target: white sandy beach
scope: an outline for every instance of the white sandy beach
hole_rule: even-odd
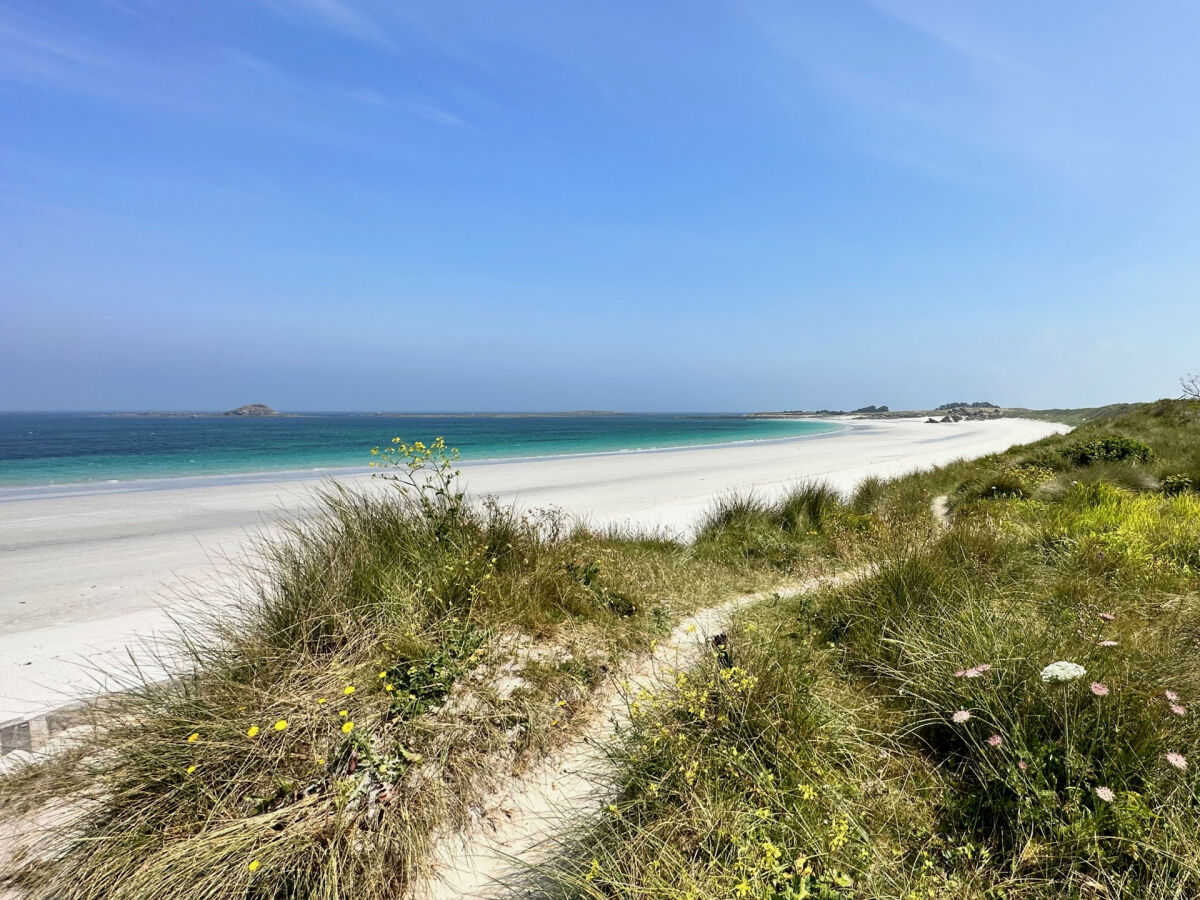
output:
[[[131,652],[151,677],[158,671],[149,648],[175,631],[174,619],[198,608],[237,602],[229,561],[245,554],[252,535],[269,529],[273,517],[301,515],[312,508],[316,479],[230,483],[151,490],[108,490],[69,496],[32,496],[0,503],[0,722],[41,712],[95,691],[119,686],[118,672],[129,668]],[[1068,429],[1064,426],[1023,419],[931,425],[912,420],[857,421],[838,434],[735,446],[488,463],[464,467],[464,483],[473,494],[492,494],[530,509],[555,505],[589,522],[666,529],[684,535],[713,499],[730,492],[754,490],[769,496],[805,479],[822,479],[846,491],[868,474],[890,476],[964,457],[975,457]],[[377,489],[387,487],[360,474],[340,479],[351,485]]]

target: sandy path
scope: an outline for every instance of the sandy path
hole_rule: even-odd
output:
[[[606,750],[620,730],[630,722],[630,702],[644,692],[655,695],[674,685],[676,673],[693,669],[700,661],[712,636],[724,630],[736,612],[769,596],[790,597],[855,577],[859,573],[846,573],[809,580],[801,586],[766,594],[744,596],[703,610],[684,620],[648,655],[593,697],[588,723],[563,749],[496,792],[482,804],[481,812],[467,831],[446,835],[437,841],[431,854],[431,876],[412,890],[412,900],[481,900],[503,895],[516,883],[537,876],[537,866],[550,860],[562,840],[594,816],[601,813],[617,792]]]
[[[199,607],[231,602],[237,590],[220,579],[232,577],[227,558],[242,558],[252,534],[269,528],[273,516],[299,516],[312,509],[314,480],[282,480],[181,486],[168,489],[83,491],[70,495],[0,499],[0,721],[34,714],[94,691],[120,686],[120,671],[130,666],[125,646],[133,641],[137,657],[152,676],[156,668],[144,646],[176,632],[173,619]],[[1003,420],[932,425],[913,420],[856,422],[844,432],[812,438],[721,447],[468,465],[462,470],[467,488],[530,508],[555,505],[598,524],[614,523],[686,532],[715,497],[739,490],[774,494],[803,479],[819,478],[847,491],[866,474],[895,475],[918,468],[989,453],[1067,429],[1063,426],[1026,420]],[[345,483],[377,489],[382,486],[363,475],[348,475]]]
[[[587,723],[567,745],[520,777],[512,778],[481,803],[469,828],[441,836],[431,851],[429,876],[412,889],[410,900],[485,900],[518,892],[522,884],[539,877],[538,866],[551,862],[562,841],[603,811],[618,789],[607,754],[613,740],[630,722],[630,702],[644,691],[655,695],[674,686],[676,673],[693,669],[709,648],[711,637],[725,630],[736,612],[771,596],[787,598],[850,580],[870,571],[870,567],[809,580],[799,586],[764,594],[747,595],[702,610],[682,621],[653,651],[596,693]],[[931,513],[941,529],[951,526],[946,495],[939,495],[931,501]]]

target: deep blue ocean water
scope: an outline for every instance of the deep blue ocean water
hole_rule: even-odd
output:
[[[107,482],[121,484],[135,480],[366,467],[371,447],[385,445],[394,437],[428,442],[439,435],[459,449],[464,462],[506,458],[599,453],[795,438],[840,429],[837,425],[810,421],[751,419],[735,415],[708,414],[435,415],[307,414],[263,418],[146,416],[88,413],[0,413],[0,486],[8,488]]]

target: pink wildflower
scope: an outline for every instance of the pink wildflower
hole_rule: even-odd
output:
[[[1096,696],[1100,697],[1107,696],[1110,692],[1108,687],[1104,683],[1096,682],[1092,682],[1090,685],[1091,692]]]
[[[955,677],[977,678],[984,673],[992,669],[992,665],[984,663],[972,667],[967,669],[957,670],[954,674]]]
[[[1114,621],[1116,617],[1113,613],[1109,612],[1099,612],[1099,618],[1104,621],[1109,622]]]
[[[1106,802],[1112,802],[1115,798],[1115,794],[1112,789],[1106,786],[1098,786],[1093,790],[1098,798]]]
[[[967,722],[971,717],[971,713],[966,710],[957,710],[952,717],[953,721],[957,724],[961,724]]]
[[[987,744],[993,748],[1001,746],[1003,742],[1003,738],[998,734],[992,734],[987,740]]]
[[[1168,752],[1165,757],[1167,762],[1172,766],[1182,771],[1186,771],[1187,765],[1187,761],[1185,756],[1177,752]]]
[[[1019,769],[1022,771],[1026,771],[1028,767],[1027,764],[1024,760],[1020,760],[1017,764]]]
[[[1119,642],[1115,640],[1105,640],[1099,642],[1099,646],[1104,647],[1112,647],[1117,646]]]
[[[1180,704],[1172,703],[1169,707],[1172,712],[1178,716],[1186,716],[1187,712],[1186,708]]]
[[[1177,701],[1179,698],[1177,693],[1168,689],[1165,693],[1166,698],[1170,701]]]

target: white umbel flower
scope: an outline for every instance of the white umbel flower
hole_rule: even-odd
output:
[[[1068,661],[1056,661],[1046,666],[1041,672],[1041,679],[1045,682],[1067,682],[1075,680],[1087,674],[1084,666]]]

